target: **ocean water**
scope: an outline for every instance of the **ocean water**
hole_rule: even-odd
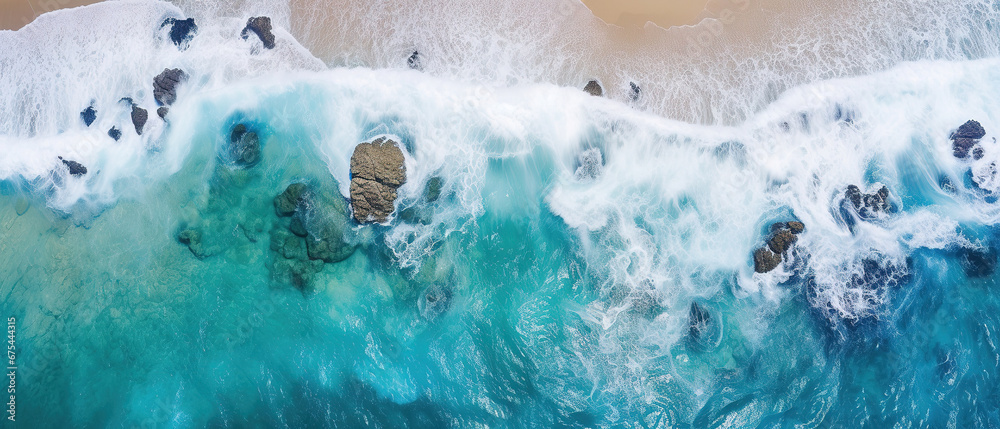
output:
[[[703,56],[704,80],[690,73],[651,81],[662,63],[624,63],[608,74],[643,83],[642,100],[628,101],[604,77],[609,97],[591,97],[573,83],[589,71],[564,58],[539,60],[546,45],[524,45],[503,21],[472,44],[445,46],[457,30],[398,29],[381,39],[359,31],[357,44],[328,43],[326,55],[297,41],[324,42],[296,21],[302,3],[241,5],[120,1],[49,13],[18,32],[0,32],[0,314],[16,320],[16,421],[3,420],[5,427],[628,427],[1000,427],[1000,295],[997,288],[1000,144],[1000,60],[995,43],[1000,4],[968,1],[862,4],[863,11],[899,6],[901,16],[882,27],[862,25],[810,39],[820,51],[812,61],[799,49],[756,69]],[[407,176],[389,222],[374,225],[345,222],[347,212],[332,210],[323,221],[338,223],[354,252],[340,263],[313,263],[294,276],[280,252],[289,221],[276,215],[272,200],[291,183],[305,183],[345,204],[349,195],[350,158],[356,144],[389,135],[403,147]],[[782,264],[769,274],[755,274],[752,253],[764,244],[772,223],[794,220],[806,226]],[[151,78],[173,66],[189,73],[164,122],[155,115]],[[260,136],[261,162],[245,169],[227,159],[230,132],[241,123]],[[949,134],[971,118],[986,128],[981,160],[954,158]],[[850,184],[869,195],[886,186],[891,209],[862,219],[843,203]],[[277,48],[238,37],[249,15],[273,14]],[[196,17],[199,32],[180,50],[160,26],[164,18]],[[315,14],[340,16],[348,30],[378,11],[351,4]],[[406,36],[427,46],[424,72],[406,68]],[[872,42],[851,52],[821,50],[847,34],[870,35]],[[125,96],[151,113],[142,135],[134,133]],[[60,167],[59,156],[85,164],[89,173],[76,178]],[[198,231],[202,245],[196,252],[178,240],[182,231]],[[79,113],[91,104],[99,112],[93,126],[83,124]],[[460,17],[463,5],[448,3],[441,14]],[[123,131],[118,142],[106,135],[111,126]],[[672,90],[689,80],[697,91]],[[522,13],[513,4],[495,13]],[[715,79],[732,66],[731,81]],[[553,9],[576,18],[576,9]]]

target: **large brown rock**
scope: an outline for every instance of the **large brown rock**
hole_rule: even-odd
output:
[[[385,138],[380,138],[368,143],[361,143],[355,149],[350,162],[351,176],[350,196],[354,219],[361,223],[372,221],[382,223],[393,213],[398,187],[405,183],[406,175],[403,153],[396,142]]]
[[[758,273],[766,273],[771,271],[777,267],[781,263],[782,259],[781,254],[776,254],[767,248],[760,248],[755,251],[753,256],[755,271]]]

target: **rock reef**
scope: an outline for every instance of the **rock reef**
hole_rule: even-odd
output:
[[[251,33],[255,34],[263,44],[266,49],[271,49],[275,48],[275,38],[272,32],[272,28],[271,19],[266,16],[262,16],[258,17],[253,17],[249,18],[246,25],[242,31],[241,36],[245,41]]]
[[[754,268],[756,273],[766,273],[772,271],[781,263],[783,259],[782,255],[786,254],[794,245],[797,241],[798,235],[804,231],[805,227],[803,223],[798,221],[791,221],[789,222],[780,222],[772,224],[770,236],[766,241],[766,246],[756,249],[753,254]]]
[[[394,203],[397,197],[397,189],[406,182],[406,173],[403,153],[396,142],[386,138],[380,138],[368,143],[361,143],[355,149],[350,162],[351,179],[350,195],[354,218],[358,223],[373,222],[384,223],[394,211]]]

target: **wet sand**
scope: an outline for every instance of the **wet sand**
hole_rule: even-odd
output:
[[[95,3],[101,0],[0,0],[0,30],[17,30],[28,24],[40,15],[44,13],[59,9],[75,7]]]

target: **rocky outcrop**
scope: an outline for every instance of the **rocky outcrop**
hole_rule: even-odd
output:
[[[407,60],[407,64],[409,68],[414,70],[421,71],[423,70],[422,60],[422,56],[419,52],[414,50]]]
[[[138,135],[141,135],[148,118],[148,113],[146,109],[141,108],[134,104],[132,106],[131,117],[135,130]]]
[[[197,32],[197,26],[193,18],[181,20],[173,18],[168,18],[161,24],[161,28],[166,27],[170,27],[169,36],[172,42],[181,50],[186,49],[189,43]]]
[[[66,160],[61,157],[57,157],[68,169],[70,175],[75,176],[81,176],[87,174],[88,171],[87,168],[78,162],[70,160]]]
[[[258,137],[256,133],[252,131],[248,131],[244,124],[237,124],[232,130],[230,139],[229,152],[231,158],[236,165],[242,167],[251,167],[257,164],[260,159],[261,150]]]
[[[969,120],[958,128],[957,130],[951,133],[950,138],[953,143],[953,155],[957,158],[966,158],[969,152],[973,147],[978,145],[979,142],[986,134],[985,130],[980,123],[974,120]]]
[[[603,96],[603,90],[599,82],[595,80],[590,80],[586,85],[583,90],[593,96],[599,96],[597,97]]]
[[[116,141],[120,140],[121,136],[121,132],[117,127],[113,126],[109,129],[108,134],[109,136]]]
[[[157,108],[157,114],[161,119],[165,119],[165,117],[167,114],[169,110],[166,106],[161,106]]]
[[[242,31],[241,36],[245,41],[251,33],[255,34],[261,41],[266,49],[273,49],[275,46],[275,38],[272,32],[272,28],[271,19],[265,15],[260,17],[253,17],[249,18],[246,25]]]
[[[397,189],[407,181],[403,154],[397,143],[386,138],[380,138],[368,143],[361,143],[355,149],[350,162],[351,177],[350,194],[354,218],[358,223],[371,222],[385,222],[394,210],[394,203],[397,197]]]
[[[177,85],[187,79],[187,75],[183,70],[176,69],[165,69],[158,75],[154,78],[153,82],[154,92],[153,90],[154,97],[158,105],[164,106],[168,106],[176,101],[176,93]]]
[[[755,271],[758,273],[766,273],[771,271],[777,267],[781,263],[782,259],[781,255],[775,254],[766,248],[760,248],[755,251],[753,256]]]
[[[96,119],[96,111],[93,106],[89,106],[81,112],[81,118],[85,124],[88,128]]]
[[[874,217],[878,212],[888,212],[892,210],[892,205],[889,199],[890,194],[887,186],[882,186],[877,192],[870,194],[862,193],[859,187],[855,185],[849,185],[845,192],[845,199],[850,202],[859,216],[866,219]]]
[[[779,222],[771,225],[771,233],[767,241],[767,245],[756,250],[753,255],[755,273],[766,273],[771,271],[777,267],[782,261],[782,256],[792,249],[798,238],[798,235],[804,231],[805,227],[803,223],[798,221],[793,221],[789,222]]]

